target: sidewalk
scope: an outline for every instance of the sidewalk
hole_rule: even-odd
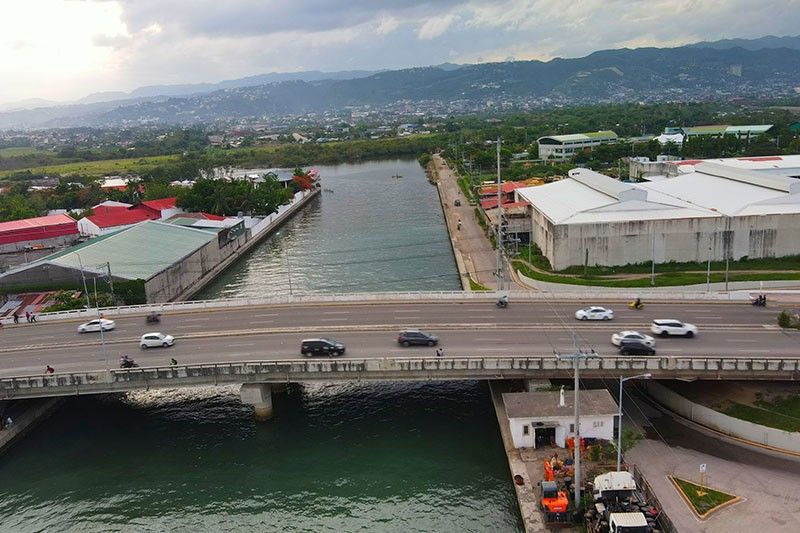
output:
[[[477,221],[474,212],[475,206],[470,206],[460,189],[457,182],[457,176],[439,155],[433,155],[433,161],[439,176],[438,185],[446,220],[453,244],[455,254],[463,260],[459,265],[460,274],[462,278],[468,275],[474,280],[490,289],[496,289],[496,283],[494,273],[496,266],[496,253]],[[456,198],[460,200],[461,206],[454,206]],[[460,231],[458,227],[458,219],[462,222]],[[470,285],[467,279],[466,286]]]
[[[54,413],[64,400],[60,398],[48,398],[11,402],[11,405],[7,405],[8,400],[3,402],[3,417],[10,416],[13,422],[11,427],[0,431],[0,453],[4,452],[37,425]]]

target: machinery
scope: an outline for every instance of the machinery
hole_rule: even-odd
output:
[[[584,516],[586,524],[586,528],[589,533],[657,533],[655,518],[657,514],[643,499],[638,492],[632,473],[625,471],[607,473],[595,477],[593,484],[594,508],[587,511]]]
[[[560,463],[555,455],[553,459],[544,461],[544,480],[539,484],[541,492],[540,497],[540,506],[544,515],[545,524],[549,526],[557,524],[569,524],[571,520],[571,512],[569,496],[563,485],[559,485],[555,478],[554,466],[559,467]]]

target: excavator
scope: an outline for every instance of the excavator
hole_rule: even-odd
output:
[[[553,468],[549,460],[544,460],[544,479],[540,484],[541,493],[540,506],[544,515],[545,525],[552,526],[558,524],[567,525],[570,521],[570,503],[566,490],[560,490],[559,486],[555,479]]]

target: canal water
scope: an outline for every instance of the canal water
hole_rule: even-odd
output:
[[[236,387],[147,392],[118,397],[90,397],[68,400],[60,410],[0,459],[0,532],[219,532],[228,531],[291,532],[358,531],[396,532],[513,532],[522,530],[501,439],[487,388],[479,382],[397,383],[314,384],[274,395],[274,418],[267,423],[254,423],[251,408],[240,403]],[[201,297],[212,298],[280,292],[290,276],[285,261],[290,260],[293,290],[299,293],[392,290],[455,290],[458,282],[437,196],[416,162],[389,161],[321,168],[325,188],[334,189],[239,264]]]
[[[195,298],[202,299],[263,296],[267,294],[288,294],[289,290],[296,294],[358,292],[377,292],[461,289],[437,192],[427,181],[422,167],[414,160],[392,160],[357,164],[318,167],[322,178],[322,196],[262,245],[227,271]]]

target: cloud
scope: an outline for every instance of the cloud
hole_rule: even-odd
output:
[[[436,16],[425,21],[419,29],[417,33],[418,38],[424,40],[429,40],[440,36],[445,33],[452,24],[457,20],[457,16],[451,13],[443,16]]]
[[[405,68],[447,62],[501,61],[507,58],[548,60],[554,57],[579,57],[600,49],[643,46],[675,46],[695,41],[737,37],[752,38],[768,34],[793,35],[800,33],[800,0],[584,0],[566,3],[543,0],[349,0],[344,6],[341,0],[4,0],[0,38],[0,102],[34,97],[55,98],[79,97],[89,92],[130,89],[151,84],[206,82],[277,71]]]
[[[379,20],[379,22],[375,32],[380,35],[385,35],[389,34],[393,32],[399,27],[400,23],[395,17],[384,17]]]

